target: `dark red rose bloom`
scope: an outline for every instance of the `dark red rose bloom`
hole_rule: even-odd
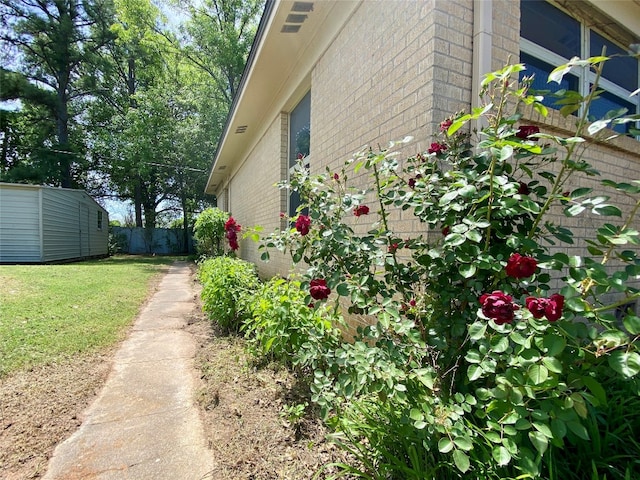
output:
[[[523,195],[528,195],[530,192],[529,185],[524,182],[520,182],[519,185],[518,192],[516,193]]]
[[[229,217],[229,218],[225,224],[225,235],[229,243],[230,248],[235,251],[239,248],[237,237],[237,233],[241,230],[241,225],[237,223],[233,217]]]
[[[450,232],[450,228],[449,226],[445,226],[442,230],[442,235],[446,237]]]
[[[482,311],[485,316],[494,320],[499,325],[507,323],[512,323],[514,318],[514,312],[520,308],[512,302],[512,297],[500,291],[495,291],[490,294],[484,294],[479,298]]]
[[[537,266],[537,262],[533,257],[523,256],[517,253],[513,253],[507,261],[506,271],[507,275],[517,279],[530,277],[535,273]]]
[[[547,298],[526,297],[526,307],[532,314],[534,318],[539,319],[546,317],[549,321],[554,322],[561,318],[564,305],[564,296],[558,294],[554,294]]]
[[[283,212],[280,212],[279,216],[281,217],[279,218],[285,218],[286,216],[287,215]]]
[[[416,301],[417,300],[414,299],[410,300],[409,304],[411,307],[415,307],[416,305]]]
[[[447,119],[440,123],[440,131],[442,132],[446,132],[452,124],[454,122],[450,119]]]
[[[316,300],[321,300],[326,299],[330,295],[331,291],[326,285],[326,281],[323,279],[313,279],[310,283],[310,296]]]
[[[541,319],[545,314],[545,310],[547,299],[543,298],[527,297],[525,301],[527,309],[532,313],[533,317],[537,319]]]
[[[413,189],[414,187],[415,189],[416,181],[422,178],[422,176],[423,175],[419,174],[414,178],[409,179],[408,184],[409,187]]]
[[[388,248],[389,253],[394,253],[398,250],[399,246],[399,244],[397,243],[393,243],[389,245]]]
[[[333,178],[336,181],[340,180],[339,179],[339,175],[336,173],[334,173]]]
[[[563,313],[564,303],[564,296],[557,294],[553,294],[549,299],[547,305],[545,309],[545,315],[549,321],[554,322],[561,318]]]
[[[528,138],[534,134],[540,133],[540,129],[536,126],[526,125],[524,126],[520,126],[518,131],[516,133],[516,137],[526,140],[527,139],[537,141],[537,138]]]
[[[299,215],[296,221],[295,226],[296,230],[303,236],[307,235],[309,232],[311,224],[311,220],[309,216],[303,215]]]
[[[432,143],[431,144],[429,150],[428,148],[428,153],[431,154],[435,153],[438,154],[443,152],[447,150],[447,146],[443,144],[436,142]]]
[[[354,215],[358,217],[362,215],[367,215],[369,212],[369,207],[365,205],[359,205],[353,210]]]

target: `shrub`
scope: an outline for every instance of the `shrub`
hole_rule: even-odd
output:
[[[566,138],[540,132],[537,127],[518,125],[525,105],[546,116],[542,98],[529,91],[530,78],[517,79],[525,67],[517,64],[487,75],[482,90],[485,106],[443,121],[440,134],[427,151],[402,160],[391,148],[359,152],[340,171],[314,176],[300,167],[285,187],[300,192],[306,215],[289,220],[297,227],[271,235],[263,240],[263,259],[268,259],[271,247],[290,252],[294,263],[304,261],[308,268],[300,287],[308,291],[307,302],[342,296],[351,313],[368,315],[372,324],[359,330],[353,342],[318,349],[311,399],[321,406],[349,449],[360,458],[360,467],[346,466],[346,471],[367,478],[539,478],[557,475],[553,468],[561,465],[553,451],[578,452],[607,425],[592,418],[633,392],[604,388],[610,377],[631,378],[640,373],[640,319],[630,310],[617,323],[614,309],[640,298],[636,282],[640,277],[639,234],[635,227],[640,206],[640,180],[619,183],[602,179],[600,187],[632,198],[627,212],[610,203],[609,196],[589,188],[568,188],[582,178],[600,175],[584,158],[589,136],[601,141],[610,133],[605,127],[640,119],[611,111],[605,119],[588,124],[589,104],[600,94],[597,85],[606,57],[597,57],[558,67],[550,77],[557,80],[573,68],[592,68],[595,77],[593,89],[586,98],[568,92],[563,95],[561,113],[579,112],[575,136]],[[608,217],[587,241],[588,255],[570,257],[557,246],[577,242],[570,228],[552,221],[548,214],[555,209],[572,218],[592,211],[591,220]],[[395,232],[389,214],[399,211],[413,215],[426,230],[408,239]],[[486,123],[475,149],[460,128],[481,117]],[[638,464],[624,464],[602,471],[611,479],[638,475]],[[369,174],[372,186],[361,189],[351,187],[350,178]]]
[[[259,287],[260,282],[254,265],[239,259],[223,256],[207,259],[199,265],[199,278],[203,286],[201,294],[203,302],[203,309],[208,315],[210,319],[229,331],[239,331],[242,321],[248,317],[250,300]]]
[[[224,246],[223,241],[225,234],[225,222],[229,219],[229,214],[217,208],[208,208],[199,214],[194,225],[194,236],[197,242],[197,249],[201,254],[215,256],[224,254]]]
[[[250,305],[251,316],[246,320],[243,328],[255,353],[281,362],[289,366],[305,364],[303,359],[298,354],[314,345],[336,344],[340,333],[333,328],[329,313],[322,305],[316,308],[305,301],[306,293],[301,290],[299,282],[275,278],[260,286]]]

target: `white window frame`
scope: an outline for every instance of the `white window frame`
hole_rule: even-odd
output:
[[[520,51],[551,65],[556,66],[567,63],[570,59],[564,57],[543,47],[521,36],[520,41]],[[600,55],[601,52],[590,52],[590,34],[592,29],[607,40],[625,49],[627,48],[620,45],[602,32],[587,26],[584,20],[575,17],[557,5],[549,2],[555,8],[570,16],[580,24],[580,49],[581,58],[586,58]],[[629,103],[634,104],[636,108],[636,112],[628,112],[631,114],[640,114],[640,95],[630,96],[632,92],[601,76],[599,83],[599,87],[607,92],[624,100]],[[579,79],[579,93],[585,97],[588,93],[590,86],[595,80],[595,75],[591,70],[585,75],[585,69],[580,69],[570,72]],[[638,84],[636,88],[640,88],[640,61],[638,61]],[[580,114],[584,110],[581,105]],[[640,137],[636,137],[639,141]]]

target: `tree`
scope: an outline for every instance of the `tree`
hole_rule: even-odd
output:
[[[54,182],[64,187],[76,186],[85,172],[85,167],[81,162],[83,150],[82,145],[78,143],[79,135],[75,139],[72,131],[74,120],[82,111],[77,101],[92,93],[94,83],[86,73],[93,70],[86,65],[93,62],[98,51],[113,38],[108,29],[111,7],[111,0],[97,0],[82,2],[75,0],[0,0],[0,11],[4,24],[0,38],[3,48],[13,47],[19,54],[20,64],[14,72],[5,72],[4,78],[11,80],[11,88],[3,89],[3,99],[22,99],[35,105],[47,108],[55,125],[55,135],[51,143],[46,142],[41,146],[48,148],[47,161],[54,165],[58,175]]]
[[[187,7],[190,17],[183,30],[183,54],[193,63],[209,75],[215,88],[217,100],[222,101],[228,108],[235,97],[249,52],[255,35],[257,23],[264,4],[263,0],[205,0],[201,2],[187,1]]]

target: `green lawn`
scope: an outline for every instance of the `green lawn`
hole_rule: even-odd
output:
[[[81,353],[97,351],[121,340],[148,294],[153,277],[161,273],[177,257],[147,257],[118,256],[105,259],[58,265],[0,265],[0,378],[14,371],[32,366],[59,361]]]

